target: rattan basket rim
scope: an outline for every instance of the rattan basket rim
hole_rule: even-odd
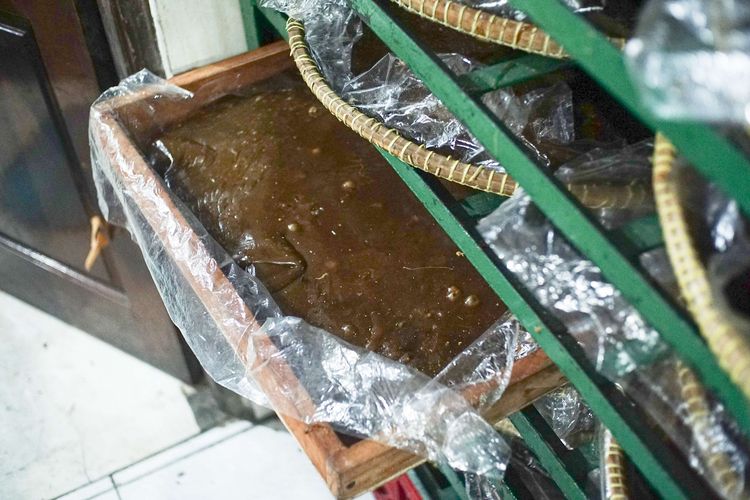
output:
[[[673,167],[677,153],[676,149],[666,137],[657,132],[654,144],[653,169],[653,183],[659,221],[662,228],[668,258],[678,283],[680,292],[707,345],[716,358],[720,367],[738,387],[746,398],[750,398],[750,342],[722,313],[716,302],[709,278],[709,273],[701,261],[690,230],[683,199],[679,192],[673,173]],[[686,408],[695,429],[706,427],[709,410],[703,386],[691,369],[681,366],[680,381],[687,380],[683,390],[686,395]],[[722,450],[704,450],[707,467],[724,496],[733,496],[741,486],[742,479],[733,468],[730,457]]]
[[[419,16],[480,40],[502,45],[513,49],[557,59],[568,59],[569,55],[562,45],[555,41],[552,37],[532,23],[510,19],[452,0],[390,0],[400,7]],[[608,37],[609,41],[622,51],[627,40],[623,38],[613,37]]]
[[[378,120],[363,113],[340,97],[336,93],[328,84],[311,55],[304,37],[304,27],[300,21],[290,18],[287,23],[291,53],[303,79],[313,93],[319,100],[336,118],[363,138],[406,163],[441,178],[477,189],[505,196],[511,196],[517,188],[517,184],[509,175],[487,167],[466,163],[431,150],[404,137],[397,130],[388,127]]]

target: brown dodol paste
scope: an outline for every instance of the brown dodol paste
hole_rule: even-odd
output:
[[[346,340],[434,375],[487,329],[506,308],[375,149],[331,116],[305,88],[264,92],[248,97],[227,97],[207,107],[159,137],[174,160],[165,173],[167,184],[193,211],[209,232],[244,267],[252,265],[285,314],[297,316]]]

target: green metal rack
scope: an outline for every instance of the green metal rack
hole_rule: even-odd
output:
[[[658,220],[653,216],[640,219],[617,231],[607,231],[587,212],[516,137],[480,102],[482,93],[529,80],[573,63],[584,70],[646,126],[662,131],[702,174],[717,184],[738,203],[744,213],[750,214],[750,161],[738,148],[711,128],[698,124],[678,124],[656,120],[641,104],[627,74],[622,53],[584,19],[570,11],[561,0],[509,0],[565,48],[573,61],[551,60],[528,54],[457,77],[428,49],[416,39],[391,15],[397,7],[387,0],[350,0],[352,6],[380,39],[406,64],[507,170],[566,239],[596,265],[684,361],[694,369],[708,389],[722,402],[744,434],[750,437],[750,405],[718,365],[688,315],[648,278],[638,259],[641,254],[662,244]],[[565,327],[550,314],[485,245],[475,229],[476,219],[500,205],[501,197],[480,193],[458,204],[436,180],[381,150],[386,159],[547,354],[582,395],[599,419],[607,426],[656,492],[666,498],[710,498],[710,489],[690,468],[687,460],[666,443],[661,432],[644,424],[644,416],[612,383],[599,375]],[[567,498],[583,498],[581,469],[575,454],[566,453],[555,443],[557,439],[534,412],[523,412],[513,417],[513,422]],[[271,30],[286,38],[285,19],[280,13],[256,6],[253,0],[243,0],[242,7],[249,47],[262,45]]]

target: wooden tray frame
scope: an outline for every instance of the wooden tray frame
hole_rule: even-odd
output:
[[[156,197],[134,196],[132,200],[145,220],[164,243],[169,237],[163,229],[165,211],[183,228],[189,230],[186,243],[195,253],[208,255],[203,243],[178,208],[161,178],[149,165],[138,146],[146,143],[158,128],[179,121],[197,109],[223,96],[263,80],[294,66],[286,42],[277,42],[253,51],[176,76],[170,82],[194,93],[193,99],[183,101],[161,100],[153,103],[147,114],[138,103],[152,94],[145,92],[116,97],[98,105],[98,119],[103,126],[92,131],[113,167],[113,174],[126,189],[134,183],[154,182]],[[372,489],[424,461],[422,457],[369,440],[363,440],[350,444],[344,443],[329,424],[306,425],[300,418],[314,407],[303,387],[299,387],[295,401],[287,400],[277,388],[297,381],[289,365],[261,364],[259,359],[253,367],[258,381],[284,423],[313,463],[334,495],[339,498],[350,498]],[[509,383],[502,398],[483,415],[491,422],[498,421],[566,382],[561,373],[542,351],[538,351],[516,362]],[[180,272],[203,303],[208,314],[217,319],[225,315],[228,303],[240,308],[246,318],[250,318],[252,329],[260,327],[230,282],[213,259],[208,258],[201,275],[209,274],[214,278],[210,287],[196,279],[194,270],[175,258]],[[243,354],[248,340],[247,329],[217,321],[219,328],[244,364],[249,365]],[[472,402],[490,387],[485,384],[473,386],[463,394]],[[269,338],[263,348],[274,349]],[[121,162],[127,163],[127,175]]]

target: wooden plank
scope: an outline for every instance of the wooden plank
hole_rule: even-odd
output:
[[[138,106],[139,101],[154,96],[145,92],[120,98],[101,106],[99,118],[104,127],[94,131],[112,165],[116,181],[133,192],[132,201],[171,255],[167,226],[182,228],[181,255],[186,249],[193,257],[188,266],[183,256],[174,259],[178,269],[240,359],[253,374],[287,427],[296,438],[336,497],[351,497],[373,488],[423,461],[421,457],[369,440],[363,440],[347,447],[328,424],[306,425],[303,417],[312,413],[314,404],[287,364],[273,356],[277,350],[268,337],[251,334],[260,328],[253,315],[183,215],[162,180],[146,161],[138,146],[155,132],[178,121],[205,104],[222,96],[269,77],[291,66],[287,44],[279,42],[251,52],[177,76],[170,82],[195,92],[195,99],[178,101],[158,100],[150,102],[149,119]],[[543,352],[538,351],[517,362],[503,398],[489,409],[486,417],[498,420],[562,384],[564,379]],[[475,401],[487,391],[495,388],[497,382],[489,381],[469,388],[463,393],[468,401]],[[252,365],[245,355],[251,338],[256,356]],[[231,310],[239,319],[233,322],[222,321]],[[139,192],[144,184],[152,186],[149,192]],[[205,276],[211,276],[211,283],[206,283]],[[295,389],[290,396],[290,386]]]
[[[223,96],[242,89],[253,83],[259,82],[295,65],[289,55],[289,47],[285,41],[279,41],[264,46],[258,49],[248,52],[177,75],[168,81],[188,90],[202,94],[211,94],[215,92]]]

